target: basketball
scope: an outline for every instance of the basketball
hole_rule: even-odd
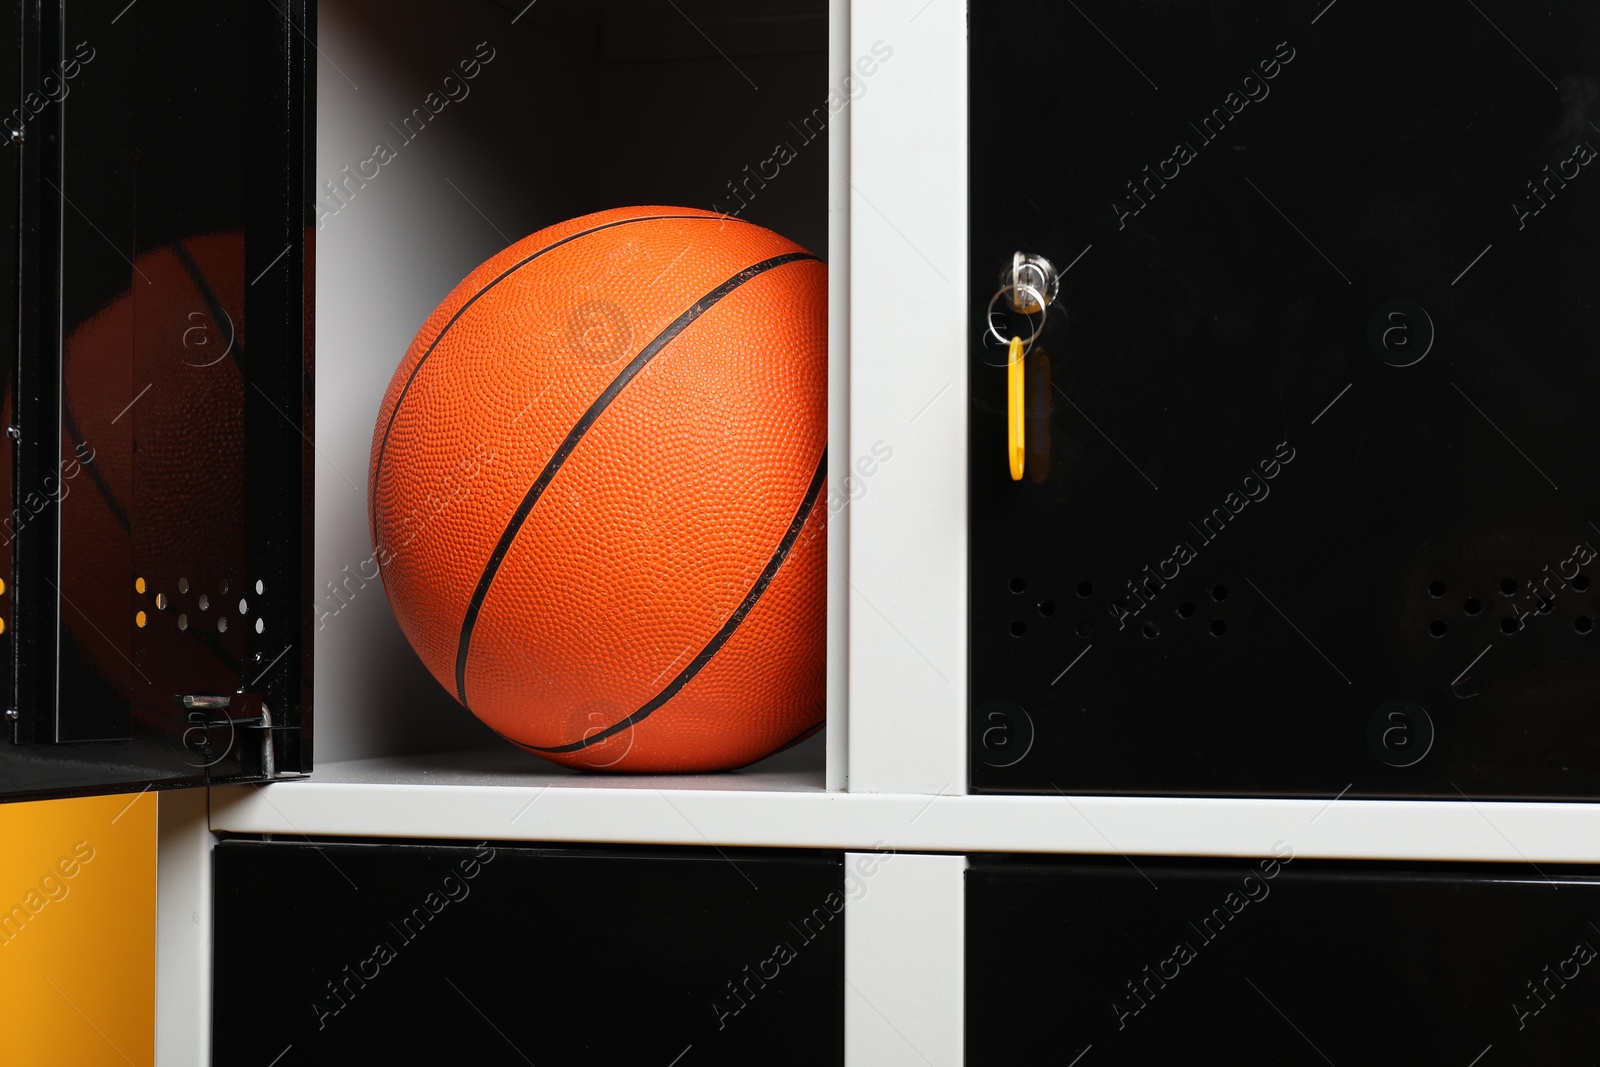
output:
[[[376,420],[369,471],[369,529],[386,592],[402,631],[435,678],[481,721],[518,746],[566,766],[634,772],[694,772],[738,768],[806,738],[823,726],[825,690],[827,354],[826,266],[780,235],[739,219],[691,208],[637,207],[600,212],[543,229],[490,258],[458,285],[423,324],[393,376]]]

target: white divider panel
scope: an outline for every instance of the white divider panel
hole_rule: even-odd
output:
[[[874,852],[846,853],[847,882],[845,986],[846,1067],[959,1067],[963,1060],[964,1020],[964,856],[901,854],[882,848]]]
[[[966,786],[966,249],[966,4],[958,0],[882,0],[852,6],[849,45],[857,55],[890,53],[850,107],[850,332],[852,489],[849,575],[850,790],[858,792],[963,793]]]
[[[155,1060],[159,1067],[201,1067],[211,1062],[212,931],[212,835],[208,825],[208,789],[167,790],[158,794]]]
[[[849,108],[845,106],[829,124],[827,147],[829,154],[828,200],[829,320],[829,509],[828,552],[826,789],[847,789],[848,761],[849,507],[832,508],[836,488],[850,472],[850,370],[849,353],[850,261]],[[850,0],[829,0],[829,85],[840,85],[850,74],[854,59],[849,31]]]

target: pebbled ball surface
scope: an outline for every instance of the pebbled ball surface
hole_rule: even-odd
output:
[[[369,476],[371,533],[389,599],[404,633],[437,680],[484,722],[511,741],[564,765],[619,771],[680,772],[727,769],[755,761],[817,730],[824,718],[827,363],[825,266],[790,241],[755,225],[696,209],[642,207],[600,212],[541,230],[490,259],[457,286],[422,327],[396,372],[376,420]]]

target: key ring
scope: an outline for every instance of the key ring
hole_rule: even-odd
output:
[[[1036,312],[1021,312],[1031,319],[1035,313],[1039,315],[1039,322],[1031,334],[1021,340],[1024,354],[1045,329],[1048,312],[1048,299],[1040,289],[1025,282],[1014,282],[1002,285],[991,298],[986,314],[987,333],[1002,345],[1009,347],[1013,339],[1002,336],[995,327],[994,318],[996,304],[1009,293],[1020,295],[1027,293],[1033,298],[1031,306],[1037,308]],[[1010,361],[1009,355],[1005,360],[991,363],[987,358],[982,361],[992,366],[1006,366]]]
[[[1025,410],[1025,374],[1027,350],[1045,328],[1049,304],[1043,292],[1027,283],[1013,281],[1002,286],[991,299],[987,313],[988,333],[1007,346],[1008,412],[1007,451],[1011,479],[1018,482],[1023,477],[1026,451]],[[994,327],[994,305],[1009,292],[1020,298],[1011,302],[1013,306],[1028,307],[1021,301],[1025,294],[1031,296],[1033,305],[1037,307],[1040,321],[1026,340],[1019,335],[1004,339]]]
[[[1007,357],[1003,363],[988,365],[1005,367],[1007,376],[1007,456],[1010,478],[1015,483],[1024,477],[1027,449],[1027,423],[1026,400],[1027,353],[1047,325],[1049,308],[1057,296],[1060,278],[1047,258],[1018,251],[1013,254],[1011,266],[1001,274],[1001,285],[989,302],[986,314],[987,334],[1006,347]],[[994,319],[996,304],[1007,296],[1011,310],[1030,318],[1037,312],[1040,319],[1026,339],[1017,334],[1007,339],[996,328]],[[1022,280],[1028,271],[1039,280],[1038,286]],[[986,365],[990,361],[983,357],[984,344],[979,345],[980,357]]]

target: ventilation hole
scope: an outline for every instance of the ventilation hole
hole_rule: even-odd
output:
[[[1447,590],[1446,584],[1443,581],[1435,580],[1430,582],[1427,588],[1429,595],[1434,598],[1440,598],[1444,596]]]
[[[1519,631],[1522,625],[1519,619],[1514,616],[1508,616],[1501,621],[1500,627],[1501,631],[1507,634],[1513,634]]]
[[[1087,638],[1093,633],[1093,623],[1089,622],[1083,622],[1078,625],[1076,629],[1076,634],[1081,638]]]
[[[168,607],[169,601],[167,597],[163,592],[156,595],[155,601],[156,607],[160,610],[164,610]]]
[[[1142,632],[1147,639],[1153,639],[1159,636],[1160,632],[1159,628],[1153,620],[1143,623]]]
[[[1588,616],[1579,616],[1574,621],[1574,629],[1579,633],[1585,634],[1591,632],[1593,625],[1592,619]]]
[[[1222,584],[1218,584],[1212,588],[1211,593],[1213,599],[1219,602],[1226,600],[1229,594],[1228,588]]]
[[[1056,610],[1053,601],[1045,601],[1038,604],[1038,610],[1040,615],[1046,617],[1052,616]]]
[[[136,626],[143,629],[147,623],[147,614],[143,611],[136,612],[135,620]]]
[[[1026,632],[1027,628],[1026,623],[1020,620],[1016,620],[1011,623],[1010,632],[1013,637],[1022,637]]]
[[[1463,609],[1467,615],[1472,616],[1478,615],[1482,609],[1481,601],[1476,598],[1468,597],[1463,604]]]
[[[1195,607],[1192,602],[1184,601],[1177,606],[1177,614],[1182,618],[1187,618],[1192,617],[1195,612]]]
[[[197,601],[199,609],[203,611],[207,610],[209,606],[209,598],[204,594],[200,594]]]
[[[238,603],[238,609],[241,615],[248,613],[248,605],[245,599],[241,598]]]
[[[255,622],[255,631],[259,634],[264,632],[265,627],[264,620],[258,617]]]
[[[181,577],[178,581],[178,589],[181,594],[186,594],[189,590],[189,583],[187,578]]]
[[[1504,578],[1500,584],[1500,591],[1502,595],[1509,596],[1515,595],[1518,589],[1518,582],[1513,578]]]
[[[141,577],[136,577],[135,583],[134,583],[136,592],[140,594],[144,593],[146,589],[146,585],[145,580]]]
[[[229,590],[229,581],[223,578],[219,583],[219,591],[221,595],[226,595]]]
[[[1210,632],[1213,636],[1220,637],[1226,633],[1227,629],[1227,625],[1225,621],[1221,619],[1214,619],[1210,625]]]
[[[1447,625],[1441,620],[1436,619],[1430,623],[1428,629],[1430,634],[1436,638],[1444,636],[1447,631]]]
[[[1016,594],[1022,593],[1026,587],[1026,583],[1025,579],[1019,576],[1011,579],[1009,585],[1010,590]]]
[[[1571,579],[1570,584],[1574,590],[1580,591],[1584,591],[1590,586],[1589,578],[1580,572]],[[3,593],[3,584],[0,584],[0,593]]]
[[[4,580],[0,578],[0,595],[4,595],[6,588],[6,584]]]
[[[255,592],[259,595],[264,594],[264,585],[263,581],[258,579],[255,583]]]
[[[0,634],[3,634],[5,631],[5,622],[3,618],[0,618]]]
[[[1093,592],[1093,588],[1092,583],[1087,580],[1081,580],[1076,587],[1076,593],[1079,597],[1086,598],[1090,597]]]
[[[188,627],[188,622],[186,614],[180,613],[177,618],[177,626],[180,631],[186,630]]]
[[[228,625],[227,618],[224,616],[219,616],[217,620],[217,628],[219,632],[226,632]]]

